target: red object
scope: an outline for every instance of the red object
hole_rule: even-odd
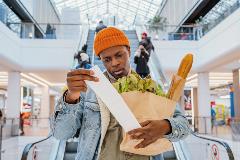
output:
[[[211,148],[212,156],[212,160],[219,160],[220,156],[219,158],[219,150],[216,144],[213,144]]]
[[[231,118],[228,118],[227,121],[227,125],[230,125],[231,121]]]
[[[216,104],[216,102],[215,101],[211,101],[211,107],[215,106]]]
[[[147,37],[147,33],[145,32],[144,32],[141,34]]]
[[[23,119],[28,119],[31,115],[31,113],[29,112],[25,112],[21,113],[20,117]]]
[[[31,122],[29,121],[24,120],[24,125],[31,126]]]

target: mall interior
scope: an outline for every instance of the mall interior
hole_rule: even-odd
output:
[[[66,76],[69,71],[75,69],[79,62],[75,55],[87,44],[87,54],[91,65],[98,65],[103,72],[105,69],[103,63],[94,53],[93,44],[96,33],[96,28],[101,22],[107,27],[112,26],[122,30],[130,40],[131,48],[131,55],[130,59],[131,67],[135,71],[134,55],[142,38],[142,33],[146,33],[154,48],[151,52],[148,65],[152,79],[159,83],[165,92],[169,89],[172,76],[177,72],[181,60],[188,52],[193,54],[193,66],[186,80],[185,86],[178,103],[189,123],[192,133],[184,139],[173,143],[171,150],[163,153],[163,160],[240,160],[240,0],[137,0],[133,1],[127,0],[0,0],[0,131],[0,160],[74,160],[78,147],[78,138],[73,138],[66,140],[58,140],[52,136],[50,128],[50,118],[54,112],[54,108],[66,87]]]

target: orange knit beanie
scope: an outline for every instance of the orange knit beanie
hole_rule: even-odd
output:
[[[124,32],[116,28],[112,27],[107,27],[109,28],[106,28],[97,33],[97,34],[94,41],[94,46],[95,54],[98,56],[104,50],[111,47],[118,46],[126,46],[130,47],[130,43],[127,37],[124,33]]]

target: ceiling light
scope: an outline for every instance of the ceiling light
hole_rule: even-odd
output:
[[[52,86],[61,86],[59,87],[63,86],[66,86],[66,84],[64,83],[52,83],[51,87]]]
[[[37,85],[31,82],[26,80],[27,79],[21,79],[21,82],[25,84],[23,85],[29,85],[35,87],[37,87]]]
[[[52,83],[37,75],[32,73],[30,73],[28,74],[35,78],[45,83],[50,86],[64,86],[67,84],[63,83]]]
[[[220,96],[221,99],[230,99],[230,95],[226,95],[224,96]]]
[[[194,79],[198,77],[198,74],[195,74],[189,77],[188,76],[186,80],[188,81]]]
[[[49,85],[50,86],[53,84],[43,78],[32,73],[28,74],[35,78]]]
[[[48,87],[48,85],[44,83],[29,76],[25,74],[21,73],[21,76],[34,82],[38,84],[43,86]]]

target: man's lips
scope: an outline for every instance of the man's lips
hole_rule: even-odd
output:
[[[123,73],[123,69],[115,71],[112,72],[116,75],[119,75]]]

